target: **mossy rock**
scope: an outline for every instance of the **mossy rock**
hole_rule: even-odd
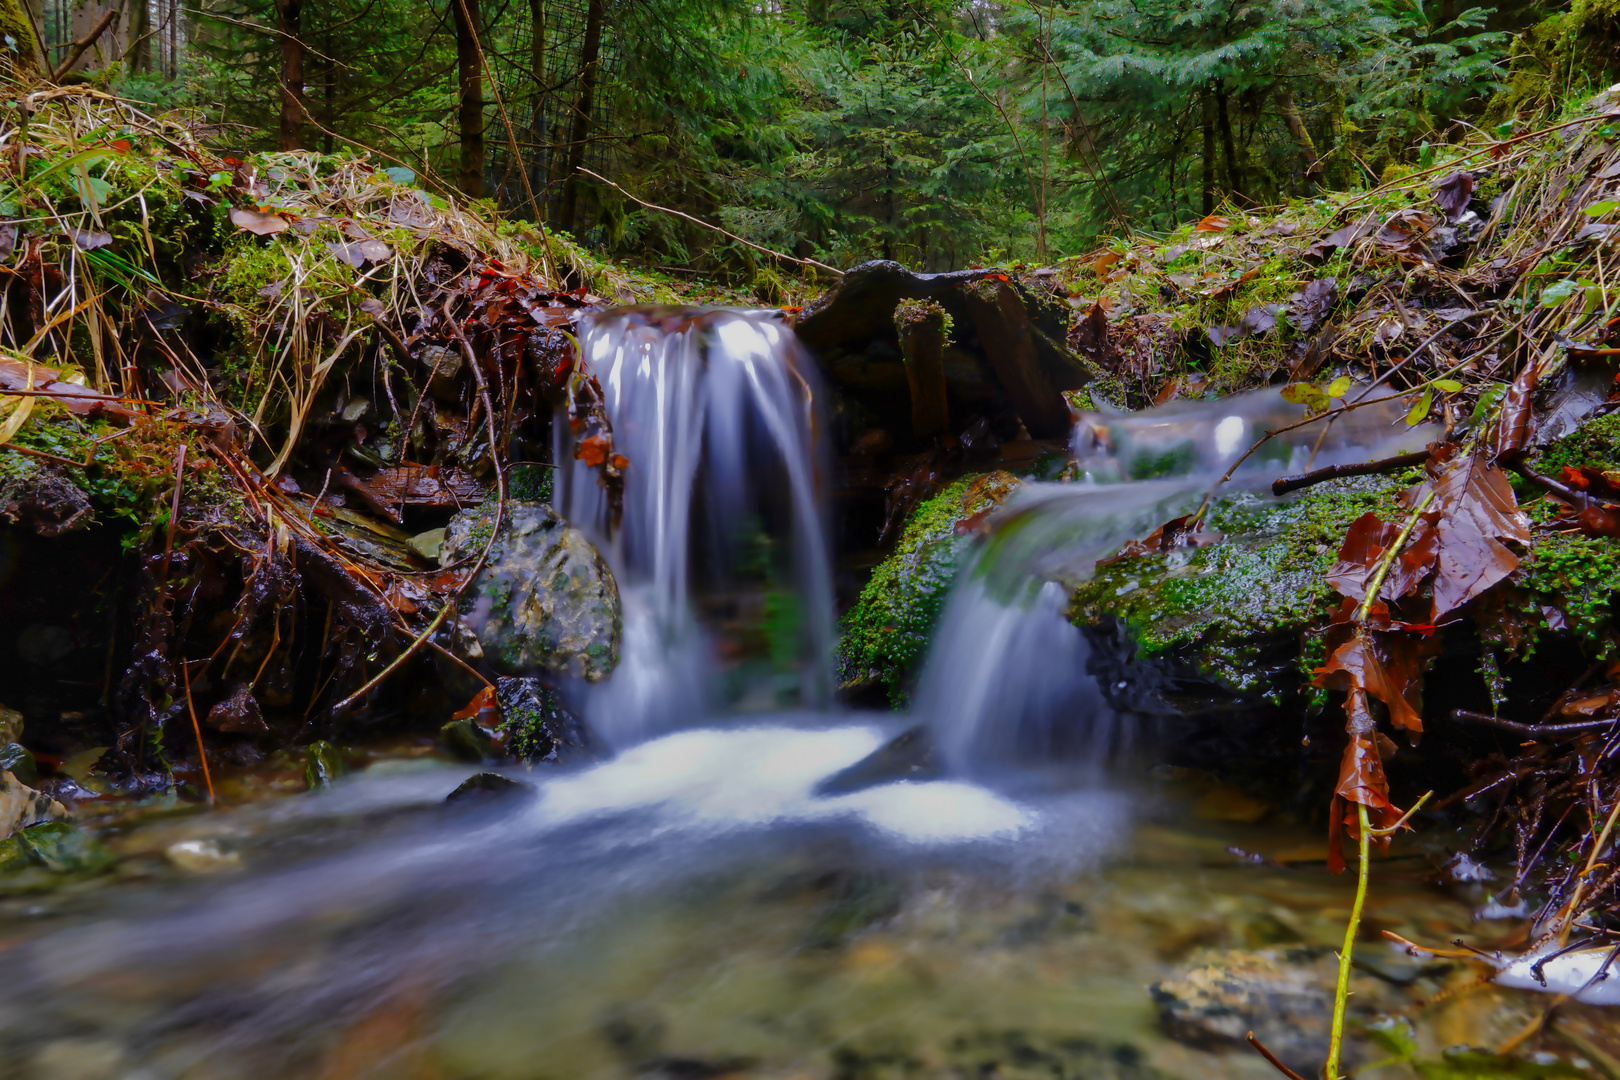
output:
[[[475,632],[484,657],[502,674],[520,676],[543,673],[598,682],[607,678],[617,664],[622,630],[622,608],[614,576],[594,546],[543,502],[508,502],[498,535],[492,537],[496,507],[492,503],[458,514],[448,525],[439,551],[442,566],[474,558],[489,544],[488,561],[461,602],[463,621]]]
[[[1240,492],[1217,501],[1210,512],[1209,527],[1227,538],[1207,547],[1123,558],[1102,566],[1072,593],[1071,620],[1084,628],[1122,627],[1139,657],[1193,665],[1200,675],[1226,690],[1243,695],[1273,696],[1296,665],[1319,662],[1319,649],[1301,645],[1301,636],[1323,625],[1339,599],[1326,578],[1351,522],[1370,511],[1389,521],[1401,514],[1397,495],[1418,478],[1415,472],[1392,477],[1348,478],[1325,483],[1292,500],[1279,502]]]
[[[947,596],[973,539],[957,532],[958,523],[1001,504],[1021,483],[1012,473],[1001,471],[959,478],[914,511],[894,552],[875,569],[857,602],[843,618],[836,660],[840,689],[854,691],[880,685],[886,688],[891,702],[900,707],[905,702]]]
[[[93,836],[66,822],[49,822],[24,828],[0,843],[0,894],[12,894],[50,889],[68,881],[93,876],[109,870],[116,861],[115,856]]]

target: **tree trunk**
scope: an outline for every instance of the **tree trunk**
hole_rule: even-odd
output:
[[[579,86],[570,133],[561,220],[562,228],[575,230],[580,183],[577,170],[583,165],[586,144],[589,136],[599,60],[602,32],[605,19],[606,0],[588,0],[586,26],[581,55],[581,68]]]
[[[805,11],[805,17],[807,25],[820,27],[826,25],[828,16],[828,0],[806,0]]]
[[[1228,105],[1228,96],[1224,88],[1224,82],[1217,82],[1215,97],[1219,130],[1223,146],[1228,189],[1234,199],[1243,200],[1243,187],[1240,166],[1238,165]]]
[[[460,158],[458,185],[469,198],[481,198],[484,193],[484,109],[481,59],[478,39],[479,11],[477,0],[452,0],[456,31],[459,102],[458,117],[460,140]]]
[[[0,0],[0,32],[11,37],[16,43],[15,50],[6,50],[3,60],[8,61],[22,71],[35,73],[42,65],[41,59],[43,52],[30,12],[21,0]]]
[[[300,36],[303,0],[276,0],[281,51],[281,99],[279,145],[280,150],[294,150],[301,147],[304,109],[304,47]]]
[[[128,42],[124,56],[129,71],[143,74],[151,70],[151,25],[147,0],[129,0],[125,20]]]
[[[1317,150],[1288,87],[1285,83],[1280,90],[1279,106],[1286,124],[1300,152],[1303,178],[1308,181],[1319,175],[1321,171]]]
[[[1214,213],[1217,160],[1215,120],[1213,97],[1207,86],[1202,93],[1202,123],[1203,145],[1202,170],[1202,213],[1207,217]]]

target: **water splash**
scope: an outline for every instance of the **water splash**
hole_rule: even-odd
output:
[[[593,317],[582,329],[581,350],[601,385],[617,449],[628,458],[621,525],[612,529],[606,500],[590,469],[574,459],[566,421],[557,422],[556,460],[573,462],[559,474],[559,508],[598,539],[624,590],[626,623],[620,669],[586,707],[593,725],[616,747],[630,746],[657,733],[687,727],[712,711],[715,683],[714,647],[694,610],[702,600],[735,599],[739,592],[766,593],[764,607],[781,623],[797,621],[796,640],[782,643],[795,629],[772,625],[770,695],[817,707],[829,701],[833,624],[832,582],[818,479],[823,464],[815,367],[775,312],[661,307],[615,309]],[[771,536],[788,538],[785,564]],[[791,589],[773,584],[779,574],[791,580]]]

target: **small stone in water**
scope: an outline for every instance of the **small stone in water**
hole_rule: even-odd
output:
[[[239,868],[241,864],[240,853],[223,851],[214,840],[196,839],[179,842],[168,847],[164,853],[169,861],[182,870],[193,873],[210,873]]]

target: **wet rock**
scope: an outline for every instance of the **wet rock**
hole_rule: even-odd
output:
[[[461,616],[478,638],[483,654],[496,669],[507,675],[526,675],[537,671],[598,682],[606,678],[617,664],[623,617],[617,585],[603,558],[578,529],[569,526],[547,503],[510,502],[487,563],[463,599]],[[456,515],[447,528],[439,554],[442,566],[477,557],[489,539],[496,508],[488,505]]]
[[[311,744],[306,749],[306,760],[304,774],[306,786],[311,790],[327,787],[336,779],[348,771],[347,765],[338,749],[331,743],[323,740]]]
[[[443,725],[439,731],[438,742],[450,755],[458,760],[476,764],[502,757],[502,748],[488,731],[471,719],[452,720]]]
[[[38,780],[37,763],[32,753],[20,744],[13,742],[0,747],[0,772],[8,772],[24,784],[32,785]]]
[[[38,1080],[112,1080],[126,1072],[126,1053],[119,1044],[110,1040],[95,1038],[66,1038],[47,1043],[34,1054],[29,1075]]]
[[[20,742],[24,728],[24,719],[23,714],[16,710],[0,705],[0,744],[10,744]]]
[[[478,803],[517,796],[533,796],[536,789],[531,785],[495,772],[480,772],[468,778],[446,797],[445,803]]]
[[[892,704],[905,702],[946,598],[973,540],[972,528],[1016,489],[1021,481],[1007,471],[964,476],[918,507],[908,521],[894,552],[874,570],[858,601],[843,618],[836,660],[840,689],[850,693],[885,688]]]
[[[165,857],[176,867],[189,873],[200,874],[216,873],[241,868],[240,853],[223,850],[216,841],[208,839],[193,839],[178,842],[165,849]]]
[[[1212,1048],[1241,1046],[1250,1031],[1285,1063],[1303,1075],[1312,1075],[1326,1057],[1331,1019],[1333,968],[1331,955],[1316,950],[1275,948],[1255,951],[1211,950],[1200,952],[1178,974],[1149,988],[1164,1024],[1174,1038],[1198,1046]]]
[[[255,735],[267,733],[270,726],[264,721],[259,704],[248,685],[240,683],[227,697],[216,704],[207,715],[206,722],[209,726],[226,733]]]
[[[110,851],[93,837],[72,825],[61,821],[53,821],[24,828],[0,844],[0,876],[28,876],[26,871],[43,871],[51,875],[92,875],[109,869],[116,860]],[[33,884],[25,880],[24,885]]]
[[[531,762],[555,762],[596,756],[596,745],[585,723],[565,708],[556,689],[533,677],[520,678],[500,677],[496,683],[496,697],[502,713],[501,730],[508,750],[514,757]]]
[[[909,728],[861,761],[816,784],[813,794],[823,797],[850,793],[901,780],[926,780],[938,778],[944,773],[943,764],[936,750],[931,732],[925,725],[920,724]]]
[[[58,820],[66,816],[66,809],[49,795],[34,789],[23,783],[10,772],[0,772],[0,840],[9,837],[20,830],[45,822]]]
[[[0,478],[0,520],[21,525],[44,537],[55,537],[88,524],[92,518],[92,509],[84,493],[57,470],[31,462]]]

